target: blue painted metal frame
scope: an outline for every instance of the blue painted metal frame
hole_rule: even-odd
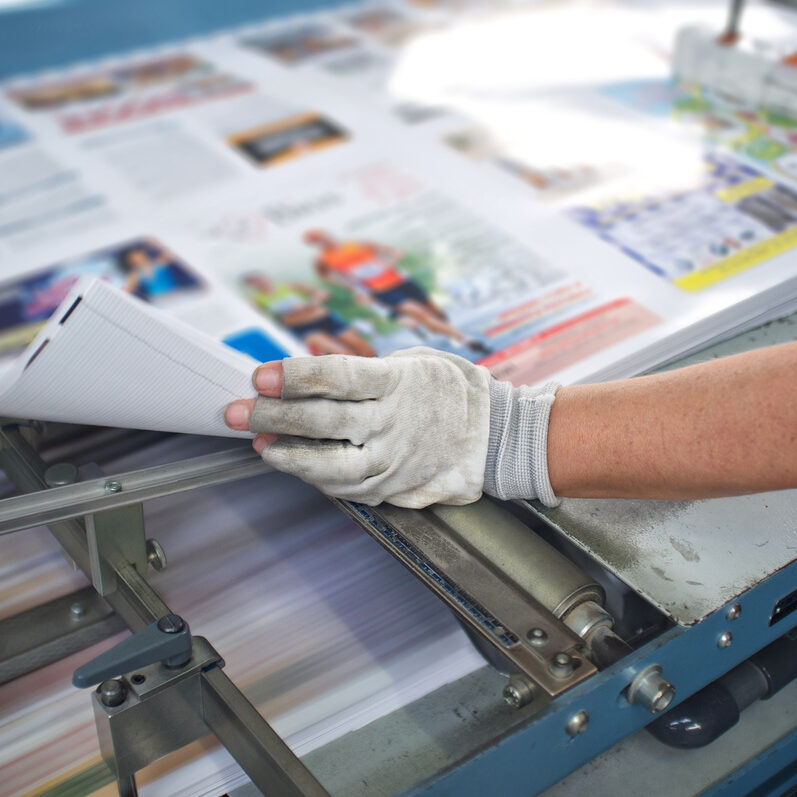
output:
[[[527,797],[546,788],[647,724],[653,718],[643,708],[629,704],[623,693],[635,675],[651,664],[658,664],[676,688],[676,702],[688,697],[797,625],[797,613],[772,626],[768,626],[774,604],[797,587],[797,560],[733,601],[742,605],[741,617],[733,621],[726,620],[726,606],[693,627],[674,627],[624,659],[566,693],[518,729],[411,792],[436,797],[499,794],[503,797]],[[745,762],[721,794],[734,794],[738,784],[744,784],[743,795],[794,761],[797,739],[794,734],[775,745],[759,761]],[[585,709],[590,717],[586,732],[570,738],[564,729],[570,716]],[[719,634],[731,629],[734,641],[727,649],[716,646]]]
[[[789,789],[797,789],[797,728],[704,793],[701,797],[761,797],[783,797],[794,792]]]

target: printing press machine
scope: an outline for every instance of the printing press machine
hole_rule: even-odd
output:
[[[47,524],[68,558],[91,580],[92,586],[0,622],[0,684],[130,628],[132,636],[75,671],[75,683],[92,703],[102,751],[123,795],[136,794],[135,772],[212,731],[252,780],[233,795],[544,795],[558,797],[586,792],[598,795],[794,794],[797,787],[797,571],[797,491],[696,502],[566,500],[554,510],[527,501],[502,505],[487,499],[465,508],[439,507],[418,511],[334,502],[452,609],[488,662],[484,667],[298,759],[224,672],[224,663],[210,641],[190,633],[191,616],[177,617],[148,582],[148,571],[166,566],[165,552],[144,528],[142,502],[177,493],[259,476],[268,470],[246,444],[194,459],[127,473],[104,473],[96,466],[74,467],[68,453],[92,444],[140,446],[143,436],[78,430],[6,418],[0,430],[0,466],[19,494],[0,501],[0,536]],[[697,360],[797,338],[796,314],[698,354]],[[56,64],[72,46],[88,57],[109,43],[100,35],[75,44],[63,36],[57,6],[38,30],[54,42],[46,57]],[[257,3],[200,3],[207,29],[246,20]],[[16,48],[0,48],[0,69],[46,67],[40,54],[20,40]],[[186,34],[186,20],[151,2],[147,5],[160,38]],[[142,31],[116,20],[112,30],[124,30],[128,47]],[[131,4],[113,13],[135,16]]]
[[[90,578],[93,586],[0,622],[0,683],[82,649],[126,626],[135,633],[74,672],[74,681],[92,702],[103,756],[116,775],[120,794],[136,794],[135,771],[209,732],[214,733],[253,781],[235,795],[470,794],[573,794],[587,788],[594,794],[790,794],[797,785],[797,672],[797,493],[791,491],[708,501],[668,502],[569,499],[553,510],[526,502],[502,506],[488,499],[467,507],[435,507],[420,511],[334,502],[453,610],[490,664],[298,760],[228,677],[211,640],[190,634],[191,617],[176,617],[147,581],[148,568],[165,566],[163,549],[145,534],[141,502],[161,496],[259,475],[267,469],[247,446],[134,472],[103,475],[96,466],[78,468],[60,459],[70,444],[49,442],[47,425],[5,421],[0,436],[0,464],[20,494],[0,501],[0,535],[46,524],[71,560]],[[700,353],[701,359],[797,338],[797,314]]]

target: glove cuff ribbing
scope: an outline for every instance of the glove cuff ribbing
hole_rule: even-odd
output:
[[[484,492],[500,499],[536,498],[549,507],[557,506],[561,501],[555,496],[550,483],[547,460],[547,443],[549,416],[560,383],[550,382],[536,388],[523,387],[515,388],[509,383],[493,380],[490,384],[490,430],[484,482]]]

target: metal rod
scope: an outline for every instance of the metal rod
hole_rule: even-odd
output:
[[[744,0],[731,0],[726,28],[722,35],[721,40],[728,43],[734,43],[739,37],[740,22],[744,4]]]
[[[122,618],[131,630],[135,631],[169,613],[169,609],[143,577],[119,555],[108,560],[118,576],[118,589],[106,597],[107,601]],[[47,467],[26,442],[17,428],[6,427],[0,433],[0,466],[21,491],[35,492],[34,498],[40,496],[46,486],[44,475]],[[91,570],[85,526],[82,520],[71,519],[49,525],[50,531],[76,566],[90,579]]]
[[[328,793],[235,686],[220,668],[212,668],[202,674],[202,706],[205,722],[221,743],[230,750],[236,750],[235,758],[259,790],[272,797],[328,797]]]
[[[225,483],[273,471],[247,446],[154,467],[47,489],[28,495],[15,496],[0,501],[0,535],[108,510],[200,487]],[[42,472],[41,487],[45,487]]]

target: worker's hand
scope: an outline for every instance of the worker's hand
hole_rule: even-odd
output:
[[[330,495],[374,505],[384,501],[400,506],[419,508],[434,503],[462,505],[477,500],[483,491],[504,499],[538,497],[550,506],[557,503],[548,480],[546,449],[548,416],[557,386],[549,385],[533,390],[493,380],[488,371],[457,356],[422,347],[397,352],[381,359],[336,355],[296,358],[261,365],[252,378],[261,396],[257,400],[235,401],[226,410],[226,421],[232,428],[257,432],[253,445],[267,463],[296,475]]]
[[[253,445],[267,463],[294,474],[330,495],[375,505],[383,501],[406,507],[421,507],[437,502],[461,505],[477,500],[482,492],[489,431],[489,371],[459,357],[425,348],[414,348],[380,358],[335,355],[289,358],[280,363],[267,363],[255,370],[254,383],[261,395],[257,400],[235,402],[227,408],[226,421],[231,427],[258,432]]]

